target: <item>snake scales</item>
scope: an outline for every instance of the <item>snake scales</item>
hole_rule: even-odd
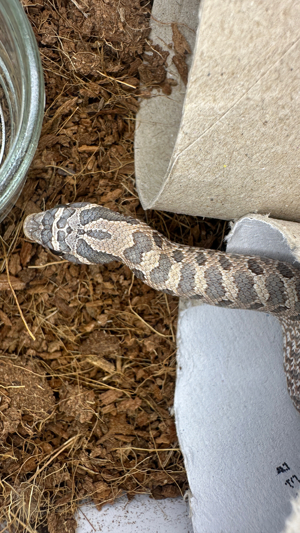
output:
[[[289,393],[296,408],[300,412],[300,269],[290,264],[265,258],[238,255],[175,244],[170,241],[141,221],[94,204],[84,203],[76,203],[56,207],[45,212],[29,215],[24,222],[24,232],[27,237],[45,246],[52,252],[74,263],[82,264],[106,263],[115,260],[125,263],[136,276],[155,289],[177,296],[198,299],[208,304],[231,308],[239,308],[267,312],[275,315],[279,320],[283,328],[284,350],[284,365]]]

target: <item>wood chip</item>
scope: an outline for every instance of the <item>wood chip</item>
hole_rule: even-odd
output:
[[[25,288],[25,283],[20,280],[14,276],[10,275],[10,281],[12,286],[14,290],[21,290]],[[8,277],[4,274],[0,274],[0,291],[9,290],[10,290],[10,287],[7,278]]]
[[[177,23],[173,23],[171,24],[172,32],[172,38],[174,46],[175,52],[180,55],[183,56],[186,54],[191,54],[191,49],[186,39],[182,33],[180,31]]]
[[[97,146],[93,146],[83,145],[77,148],[79,153],[86,152],[94,153],[99,150],[99,147]]]
[[[106,392],[99,395],[99,398],[101,405],[108,405],[114,402],[123,395],[123,392],[118,390],[110,390]]]
[[[103,370],[108,373],[112,373],[115,372],[115,366],[114,364],[99,356],[91,356],[87,357],[87,360],[93,365]]]

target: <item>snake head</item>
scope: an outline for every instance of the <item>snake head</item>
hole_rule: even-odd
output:
[[[77,224],[71,229],[68,225],[68,221],[73,215],[77,213],[80,208],[84,208],[87,204],[87,202],[68,205],[58,205],[53,208],[41,213],[35,213],[27,216],[24,222],[23,228],[25,236],[31,240],[40,244],[48,249],[54,254],[76,263],[81,263],[82,261],[72,255],[72,241],[72,235],[74,240],[77,234],[76,230]],[[71,246],[66,243],[66,235],[71,235]]]
[[[23,228],[25,236],[31,240],[52,249],[51,240],[51,236],[48,232],[49,230],[51,234],[50,223],[48,225],[46,221],[53,217],[54,221],[54,213],[51,213],[51,217],[47,216],[45,212],[39,213],[34,213],[27,216],[24,222]],[[49,210],[51,212],[54,210]]]
[[[65,205],[60,205],[44,212],[27,216],[24,223],[24,232],[26,237],[42,245],[55,254],[74,263],[94,264],[95,263],[102,264],[121,259],[115,252],[119,250],[120,246],[114,246],[113,232],[110,228],[112,222],[125,222],[130,225],[140,223],[136,220],[98,205],[84,202]]]

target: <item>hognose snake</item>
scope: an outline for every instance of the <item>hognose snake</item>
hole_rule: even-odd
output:
[[[289,393],[296,408],[300,412],[300,269],[290,264],[265,258],[245,256],[186,246],[173,243],[141,221],[91,203],[76,203],[57,207],[41,213],[29,215],[24,222],[24,233],[28,238],[41,244],[52,252],[74,263],[82,264],[106,263],[115,260],[125,263],[136,276],[155,289],[177,296],[198,299],[208,304],[231,308],[249,309],[271,313],[277,317],[283,327],[284,351],[284,365]]]

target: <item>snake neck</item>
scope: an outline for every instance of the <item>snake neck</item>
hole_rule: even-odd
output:
[[[129,266],[135,275],[153,288],[181,297],[201,300],[209,304],[223,307],[248,309],[269,312],[277,316],[291,318],[295,320],[300,320],[300,270],[292,265],[265,258],[246,256],[180,245],[172,242],[145,225],[140,231],[132,233],[132,245],[123,252],[122,261]]]
[[[24,229],[26,236],[40,243],[63,258],[77,263],[92,264],[107,263],[113,260],[123,261],[134,272],[136,276],[155,289],[167,292],[181,297],[201,299],[209,304],[233,308],[253,309],[272,313],[279,317],[283,317],[300,320],[300,270],[294,266],[269,259],[231,254],[179,245],[171,242],[143,222],[94,204],[81,203],[57,207],[43,213],[31,215],[25,220]]]

